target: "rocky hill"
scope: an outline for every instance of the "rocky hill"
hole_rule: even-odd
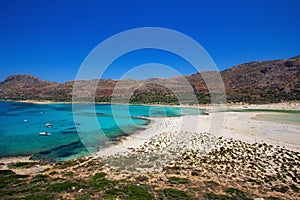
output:
[[[252,62],[241,64],[230,68],[221,72],[222,79],[223,79],[226,91],[227,101],[231,102],[265,103],[295,100],[300,100],[300,56],[281,60]],[[213,77],[213,72],[206,72],[198,73],[183,77],[175,77],[168,79],[150,79],[138,81],[134,80],[116,80],[106,79],[86,81],[76,81],[87,89],[98,80],[98,85],[96,93],[96,101],[102,101],[106,102],[110,101],[112,95],[120,100],[129,99],[131,103],[172,103],[177,104],[178,100],[175,94],[180,95],[180,98],[185,100],[185,103],[195,103],[189,100],[190,94],[186,91],[194,90],[199,103],[210,103],[210,98],[209,91],[202,77]],[[75,81],[67,82],[62,84],[53,82],[44,81],[36,77],[29,75],[13,75],[8,77],[2,82],[0,82],[0,99],[5,100],[39,100],[68,101],[72,101],[72,89]],[[181,84],[186,80],[191,84]],[[213,78],[210,82],[214,82]]]
[[[3,99],[21,100],[36,99],[44,99],[51,98],[51,96],[46,96],[47,93],[60,85],[59,83],[45,81],[33,76],[29,75],[12,75],[7,77],[4,81],[0,83],[0,98]]]
[[[239,65],[233,67],[226,70],[222,72],[222,77],[224,81],[227,93],[228,99],[234,101],[259,102],[277,102],[283,100],[300,100],[300,56],[292,58],[281,60],[268,61],[262,62],[252,62]]]

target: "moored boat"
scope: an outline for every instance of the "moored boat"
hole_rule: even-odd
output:
[[[42,136],[51,136],[51,133],[43,131],[44,132],[39,132],[39,135]]]
[[[52,128],[53,125],[50,123],[46,123],[45,126],[49,128]]]

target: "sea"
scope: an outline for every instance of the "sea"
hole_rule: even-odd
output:
[[[72,109],[72,104],[37,104],[14,102],[0,102],[0,157],[25,156],[30,155],[32,159],[40,159],[48,161],[64,161],[89,155],[91,152],[96,151],[100,148],[105,148],[109,140],[112,144],[117,141],[119,137],[129,135],[143,129],[147,128],[150,122],[146,117],[172,117],[186,115],[196,115],[203,114],[203,110],[194,108],[188,108],[160,106],[122,105],[100,104],[93,105],[89,104],[77,104],[76,109]],[[46,136],[42,136],[38,134],[41,132],[48,132],[52,135]],[[86,143],[98,145],[92,146],[87,147]],[[47,122],[53,126],[46,126]],[[82,142],[84,137],[86,141]]]

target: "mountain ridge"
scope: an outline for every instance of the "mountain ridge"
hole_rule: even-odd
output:
[[[73,85],[75,82],[79,82],[87,87],[91,84],[97,84],[96,97],[96,101],[102,101],[106,102],[110,101],[112,94],[121,97],[125,96],[129,93],[132,94],[130,98],[130,103],[170,103],[179,104],[178,99],[174,93],[185,95],[187,89],[186,85],[182,84],[182,78],[188,81],[195,92],[199,103],[210,103],[210,98],[209,91],[202,76],[209,76],[216,72],[210,71],[198,73],[185,76],[178,76],[170,78],[152,78],[141,80],[125,79],[127,80],[99,79],[89,81],[85,80],[75,80],[61,83],[46,81],[34,76],[25,74],[10,75],[2,82],[0,82],[0,99],[5,100],[40,100],[63,101],[71,101]],[[225,88],[228,102],[266,103],[294,100],[300,100],[300,56],[296,56],[291,58],[278,60],[264,61],[254,61],[236,65],[220,72]]]

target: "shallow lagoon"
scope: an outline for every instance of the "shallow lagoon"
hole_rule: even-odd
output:
[[[87,122],[80,124],[75,124],[73,119],[72,104],[35,104],[8,102],[0,102],[0,157],[27,155],[34,155],[33,158],[51,160],[65,160],[89,154],[79,138],[78,129],[83,129],[87,132],[92,133],[94,142],[101,144],[101,137],[97,137],[99,134],[99,127],[89,126],[89,121],[94,116],[91,105],[80,105],[76,112],[79,117],[81,122]],[[95,109],[97,119],[106,138],[112,141],[119,136],[125,135],[147,127],[149,120],[139,117],[158,117],[203,114],[202,110],[197,109],[173,107],[154,106],[122,105],[115,105],[112,113],[112,108],[110,104],[96,104]],[[51,133],[51,136],[38,136],[39,131],[47,131]],[[54,126],[51,128],[46,127],[44,123],[50,123]]]
[[[257,114],[255,118],[254,116],[253,119],[261,121],[275,122],[277,123],[295,125],[300,125],[300,111],[298,110],[282,110],[262,109],[229,109],[225,111],[228,112],[249,112],[264,113],[262,114]]]
[[[284,124],[296,125],[300,125],[300,114],[294,113],[292,114],[259,114],[255,117],[253,119],[261,121],[266,121],[279,123]]]

